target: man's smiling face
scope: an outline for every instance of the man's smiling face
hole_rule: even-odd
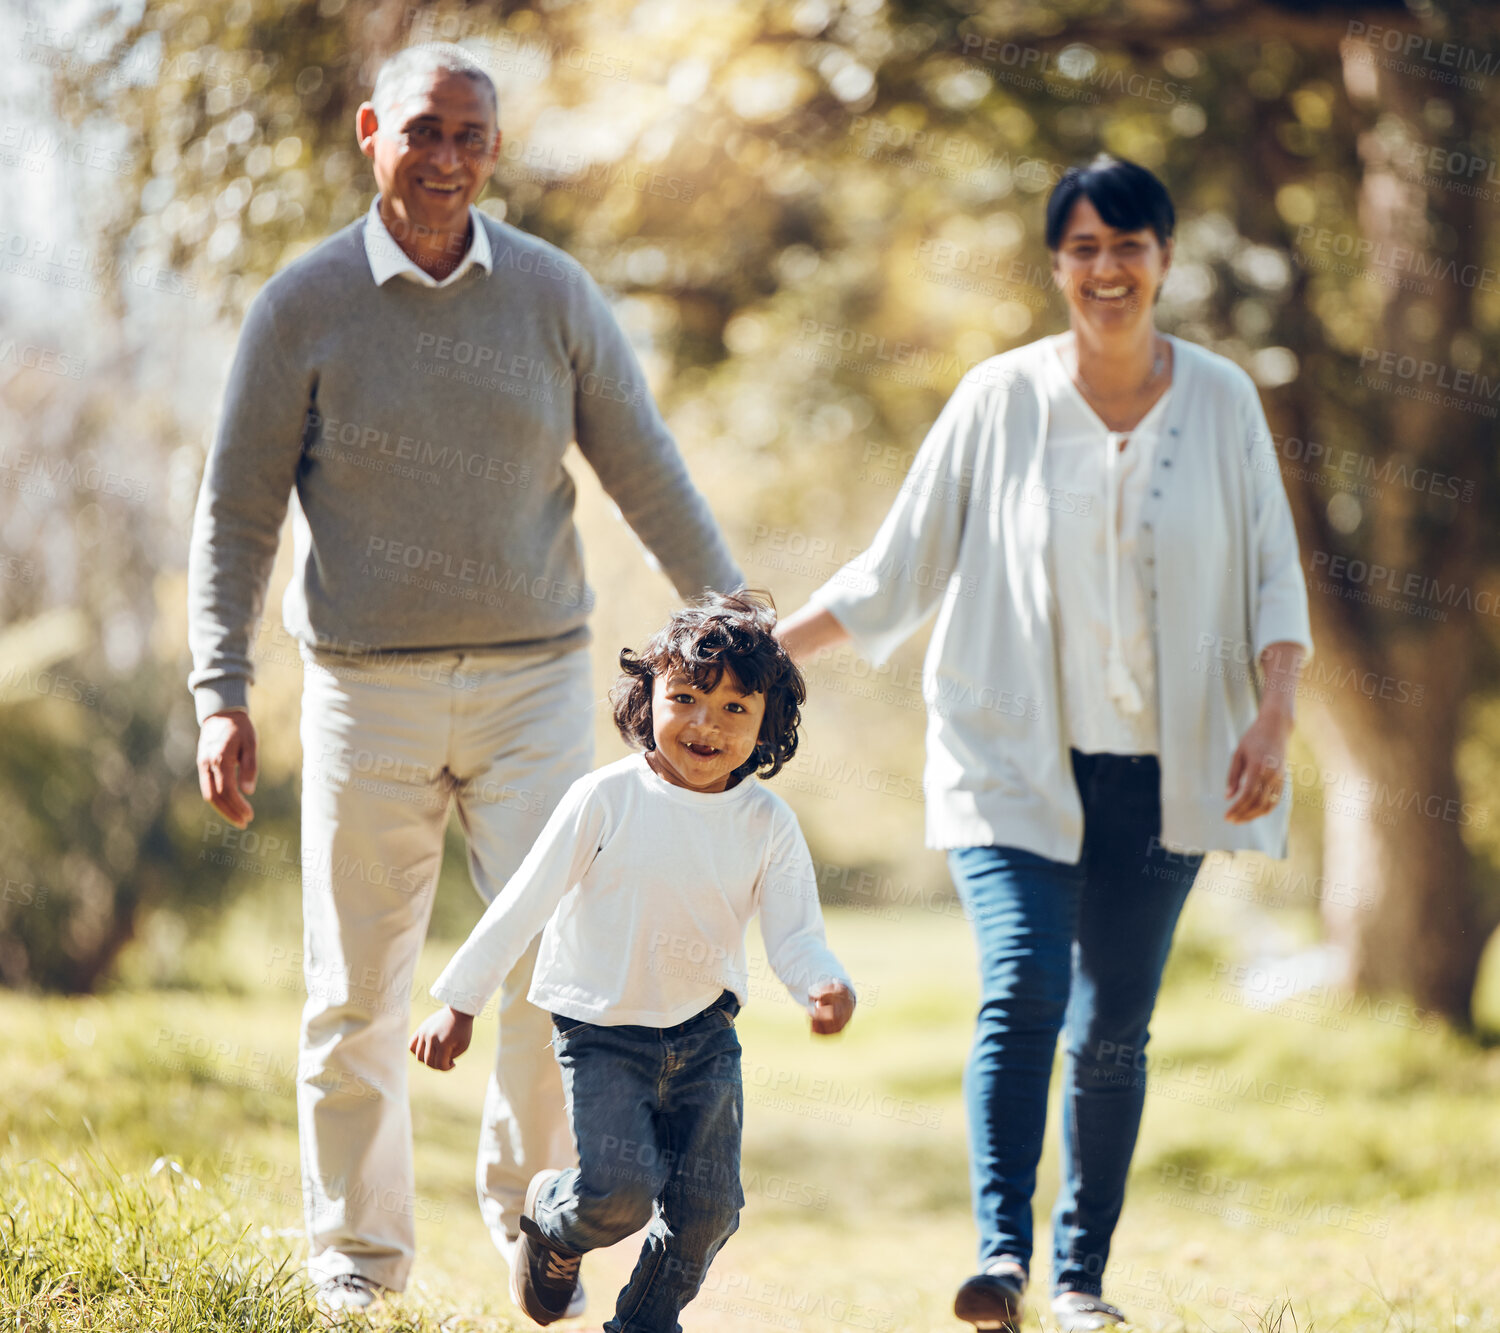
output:
[[[386,112],[386,122],[379,122],[374,108],[368,103],[360,109],[359,132],[361,149],[373,160],[374,174],[382,196],[382,215],[411,229],[416,236],[466,235],[469,209],[493,171],[501,140],[490,96],[479,81],[456,72],[441,70],[407,84]]]

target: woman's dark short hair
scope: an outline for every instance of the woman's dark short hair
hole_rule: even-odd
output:
[[[1164,246],[1175,228],[1175,210],[1166,188],[1152,172],[1136,163],[1102,152],[1085,166],[1073,166],[1063,173],[1049,196],[1046,212],[1046,247],[1053,252],[1059,249],[1073,207],[1082,196],[1088,198],[1106,224],[1124,232],[1150,227]]]
[[[649,751],[655,748],[651,703],[655,677],[679,671],[701,690],[714,690],[727,669],[746,693],[764,693],[766,705],[757,745],[751,757],[733,771],[735,780],[752,773],[768,779],[796,754],[801,706],[806,701],[806,686],[800,671],[772,632],[777,616],[768,596],[743,591],[732,594],[707,596],[675,613],[639,655],[627,647],[618,655],[622,673],[611,692],[615,724],[627,744]]]

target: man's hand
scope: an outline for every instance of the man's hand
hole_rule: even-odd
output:
[[[474,1017],[446,1006],[423,1022],[412,1036],[409,1049],[423,1063],[437,1070],[452,1070],[458,1057],[466,1051],[471,1043]]]
[[[197,756],[197,766],[203,799],[237,828],[245,828],[254,816],[253,809],[243,793],[254,793],[257,775],[257,739],[255,730],[247,712],[236,711],[215,714],[206,719],[201,728]]]
[[[842,982],[825,981],[811,987],[809,993],[809,1007],[811,1015],[811,1027],[814,1034],[831,1035],[840,1032],[850,1020],[855,1008],[855,997]]]

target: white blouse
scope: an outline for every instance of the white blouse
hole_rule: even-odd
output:
[[[1049,493],[1063,498],[1049,530],[1047,561],[1057,601],[1055,620],[1060,665],[1063,720],[1071,747],[1087,753],[1155,754],[1159,751],[1156,654],[1145,588],[1137,572],[1141,512],[1171,389],[1162,394],[1131,432],[1111,431],[1081,393],[1064,366],[1054,338],[1047,338],[1043,369],[1048,415],[1044,470]]]
[[[871,661],[879,664],[935,614],[923,677],[928,723],[925,789],[929,846],[1014,846],[1072,865],[1081,855],[1083,819],[1063,716],[1055,626],[1058,606],[1046,559],[1051,527],[1066,515],[1070,499],[1044,482],[1051,398],[1044,388],[1050,354],[1043,338],[982,363],[967,374],[932,427],[870,548],[835,574],[811,599],[837,617]],[[1136,526],[1135,576],[1144,588],[1156,653],[1163,844],[1171,850],[1250,849],[1284,857],[1289,799],[1247,825],[1225,821],[1224,783],[1234,749],[1258,712],[1260,685],[1252,665],[1267,644],[1285,640],[1311,647],[1307,600],[1294,527],[1265,413],[1249,374],[1223,356],[1173,336],[1173,385]]]

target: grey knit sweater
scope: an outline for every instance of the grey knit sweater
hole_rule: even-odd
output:
[[[574,439],[625,518],[684,597],[739,587],[744,581],[651,399],[641,368],[597,286],[573,259],[541,240],[486,217],[495,262],[491,274],[477,266],[448,288],[428,288],[399,278],[377,287],[363,247],[364,218],[331,237],[269,280],[247,311],[195,514],[189,562],[189,631],[198,717],[244,704],[253,672],[250,650],[287,505],[293,503],[295,571],[282,606],[287,629],[302,643],[337,652],[558,647],[585,642],[591,601],[573,517],[575,490],[561,460]]]

